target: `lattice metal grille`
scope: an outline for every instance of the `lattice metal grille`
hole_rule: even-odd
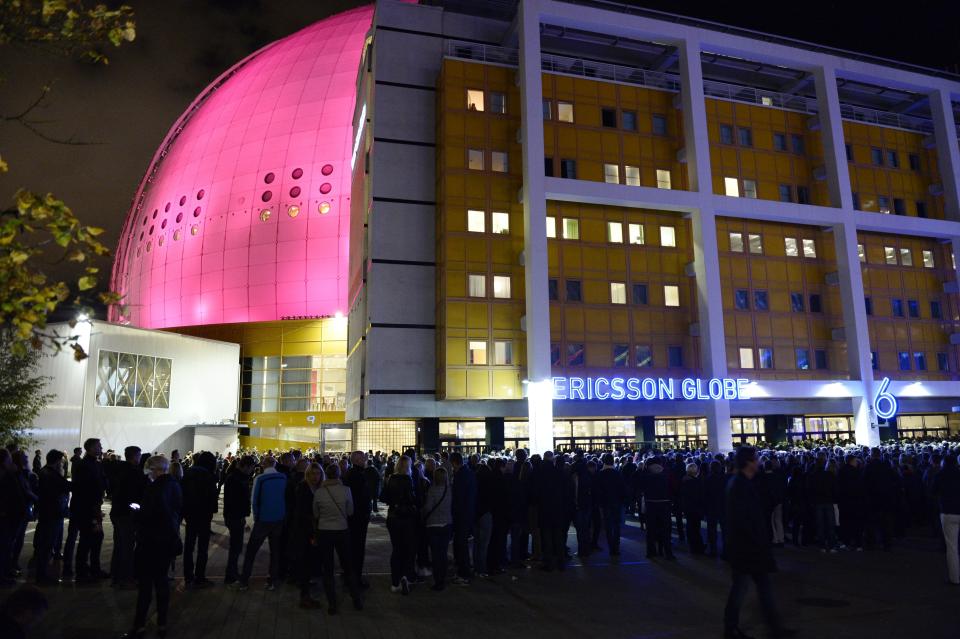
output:
[[[136,407],[169,409],[172,360],[137,354],[121,353],[102,350],[99,354],[97,375],[96,402],[98,406]]]

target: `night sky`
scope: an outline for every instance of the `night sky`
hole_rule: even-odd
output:
[[[15,123],[0,121],[0,153],[10,165],[10,172],[0,179],[0,195],[6,202],[20,185],[42,192],[51,191],[65,199],[84,222],[107,228],[106,242],[113,247],[136,188],[154,153],[172,123],[204,87],[230,65],[264,45],[331,14],[364,3],[353,0],[189,0],[131,0],[137,15],[137,41],[109,53],[111,65],[97,67],[52,57],[36,49],[0,48],[0,76],[6,82],[0,96],[0,116],[20,111],[34,99],[45,83],[54,86],[44,108],[35,113],[35,118],[50,121],[41,128],[50,136],[79,139],[92,144],[67,146],[45,142]],[[879,3],[845,2],[633,2],[646,7],[688,15],[942,69],[960,71],[960,3],[915,1],[886,9]],[[68,277],[65,266],[51,265],[52,276]]]

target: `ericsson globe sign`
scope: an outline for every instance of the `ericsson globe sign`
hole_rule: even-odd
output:
[[[739,378],[712,378],[708,379],[688,378],[677,380],[671,378],[603,377],[552,377],[553,400],[608,400],[612,401],[665,400],[731,400],[748,399],[746,388],[751,380]]]

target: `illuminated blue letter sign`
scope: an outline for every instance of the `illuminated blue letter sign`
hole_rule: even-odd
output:
[[[630,401],[645,400],[672,400],[677,399],[675,380],[670,378],[576,377],[553,377],[553,400],[626,400]],[[679,382],[680,398],[687,400],[730,400],[747,399],[746,385],[750,382],[746,379],[720,378],[703,379],[687,378]]]
[[[886,377],[881,381],[873,402],[874,409],[878,417],[885,420],[893,418],[896,414],[898,410],[898,402],[895,396],[888,391],[890,383],[890,379]]]

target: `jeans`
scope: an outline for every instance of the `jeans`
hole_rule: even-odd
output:
[[[356,602],[362,599],[355,571],[351,563],[350,548],[351,548],[348,530],[318,530],[316,534],[319,554],[322,567],[322,581],[330,608],[336,607],[336,599],[334,557],[334,551],[339,559],[340,566],[345,574],[347,586],[352,599]]]
[[[244,557],[243,568],[240,580],[245,585],[251,576],[254,560],[265,539],[269,540],[270,561],[269,578],[271,583],[277,584],[280,577],[280,557],[283,550],[280,543],[283,530],[283,521],[268,522],[256,521],[251,532]]]
[[[448,558],[448,549],[451,533],[451,528],[448,524],[447,526],[431,526],[426,529],[432,562],[433,582],[436,587],[441,588],[445,585],[446,581]]]
[[[229,542],[228,555],[225,573],[225,582],[231,583],[237,580],[239,575],[238,566],[239,558],[243,548],[245,523],[246,519],[242,517],[232,517],[230,518],[225,518],[224,522],[229,534]]]
[[[133,563],[135,543],[135,528],[132,515],[110,515],[113,526],[113,549],[111,557],[111,572],[113,583],[121,583],[133,581]]]
[[[411,518],[388,518],[387,525],[391,543],[391,554],[390,558],[391,572],[391,582],[394,587],[399,586],[402,578],[412,579],[414,575],[414,564],[416,549],[416,528],[417,522]]]
[[[771,516],[772,536],[772,543],[777,544],[783,544],[785,540],[783,517],[783,504],[777,504],[773,509]]]
[[[818,536],[824,549],[833,549],[836,545],[834,504],[816,504],[815,508]]]
[[[37,581],[41,582],[49,578],[48,571],[49,565],[54,553],[54,548],[58,533],[62,533],[63,518],[55,519],[39,519],[34,537],[35,568]]]
[[[739,627],[739,615],[751,578],[756,587],[763,615],[769,628],[777,630],[782,626],[776,607],[769,574],[765,573],[745,573],[734,570],[732,583],[724,613],[724,626],[725,632],[732,632]]]
[[[940,516],[941,523],[946,544],[946,552],[949,581],[954,584],[960,584],[960,556],[958,556],[958,535],[960,535],[960,514],[952,514],[942,513]]]
[[[206,569],[211,532],[211,526],[212,516],[186,518],[186,525],[183,560],[184,577],[186,582],[205,579]],[[196,564],[194,564],[194,549],[196,545]]]
[[[475,570],[480,573],[487,573],[489,569],[487,553],[491,535],[492,523],[492,514],[488,512],[480,516],[477,520],[474,529],[473,560],[473,565]]]
[[[472,574],[469,551],[468,540],[471,530],[468,526],[458,526],[455,524],[453,530],[453,549],[454,557],[457,567],[457,576],[463,579],[469,579]]]
[[[621,524],[623,517],[623,506],[619,504],[614,505],[605,505],[603,508],[603,519],[605,534],[609,552],[612,556],[619,554],[620,541],[621,535]]]

